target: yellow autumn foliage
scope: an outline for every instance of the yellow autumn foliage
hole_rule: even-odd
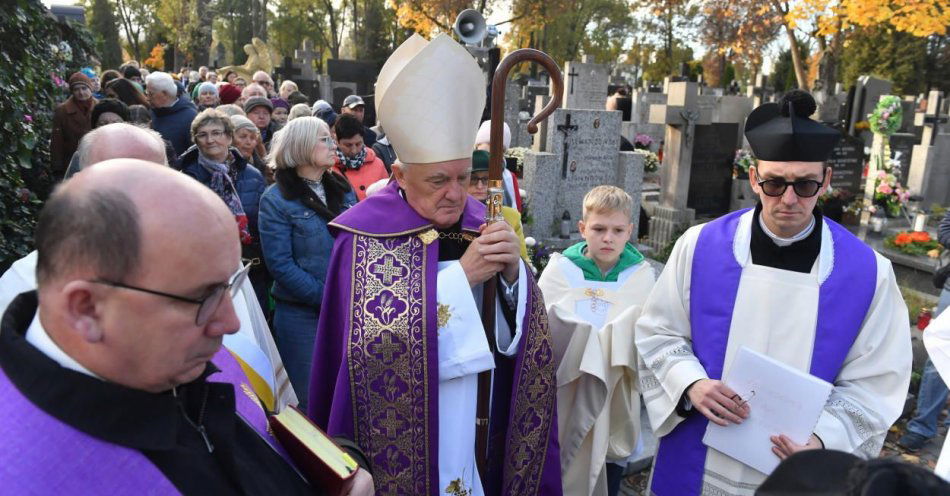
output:
[[[165,67],[164,55],[165,53],[165,46],[159,42],[151,50],[149,58],[143,61],[144,65],[154,70],[163,71]]]

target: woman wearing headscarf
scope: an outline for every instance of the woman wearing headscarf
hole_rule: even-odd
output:
[[[92,83],[86,75],[80,72],[76,72],[70,76],[68,82],[71,95],[66,101],[56,107],[53,117],[50,150],[51,155],[50,172],[54,178],[62,178],[65,171],[73,154],[78,147],[79,140],[92,128],[91,114],[97,100],[92,96]]]
[[[197,102],[199,111],[202,111],[206,109],[216,107],[219,103],[218,90],[215,84],[210,82],[204,82],[197,87],[196,92],[197,97],[195,101]]]
[[[249,119],[242,115],[233,115],[230,117],[234,130],[234,135],[233,146],[240,152],[243,157],[263,174],[268,184],[274,183],[273,170],[267,167],[263,159],[266,153],[260,137],[260,133],[256,126]]]

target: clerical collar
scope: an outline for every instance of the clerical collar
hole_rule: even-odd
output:
[[[814,214],[811,218],[810,222],[806,228],[794,236],[787,238],[780,237],[771,231],[766,224],[760,212],[759,211],[758,220],[759,224],[764,233],[777,245],[780,247],[785,247],[802,240],[808,237],[814,229],[816,222]]]
[[[63,367],[101,380],[102,378],[96,375],[67,354],[54,342],[40,322],[39,315],[39,311],[37,311],[26,333],[25,338],[27,342],[31,344],[48,357]]]
[[[785,246],[779,245],[773,237],[768,233],[760,219],[762,207],[760,203],[755,210],[751,230],[750,250],[753,264],[808,274],[813,268],[821,249],[822,218],[819,209],[815,210],[813,217],[814,225],[804,231],[801,240],[796,235],[789,244]]]

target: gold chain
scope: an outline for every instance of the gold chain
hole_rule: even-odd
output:
[[[453,232],[445,233],[447,232],[439,232],[438,235],[439,239],[449,239],[457,241],[462,242],[462,241],[469,242],[475,239],[475,235],[469,233]]]

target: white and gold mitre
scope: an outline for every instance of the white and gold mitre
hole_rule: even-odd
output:
[[[400,161],[409,164],[424,164],[454,160],[471,157],[486,97],[485,78],[474,58],[459,44],[444,33],[429,41],[415,34],[392,53],[382,68],[377,80],[375,94],[378,118]]]

